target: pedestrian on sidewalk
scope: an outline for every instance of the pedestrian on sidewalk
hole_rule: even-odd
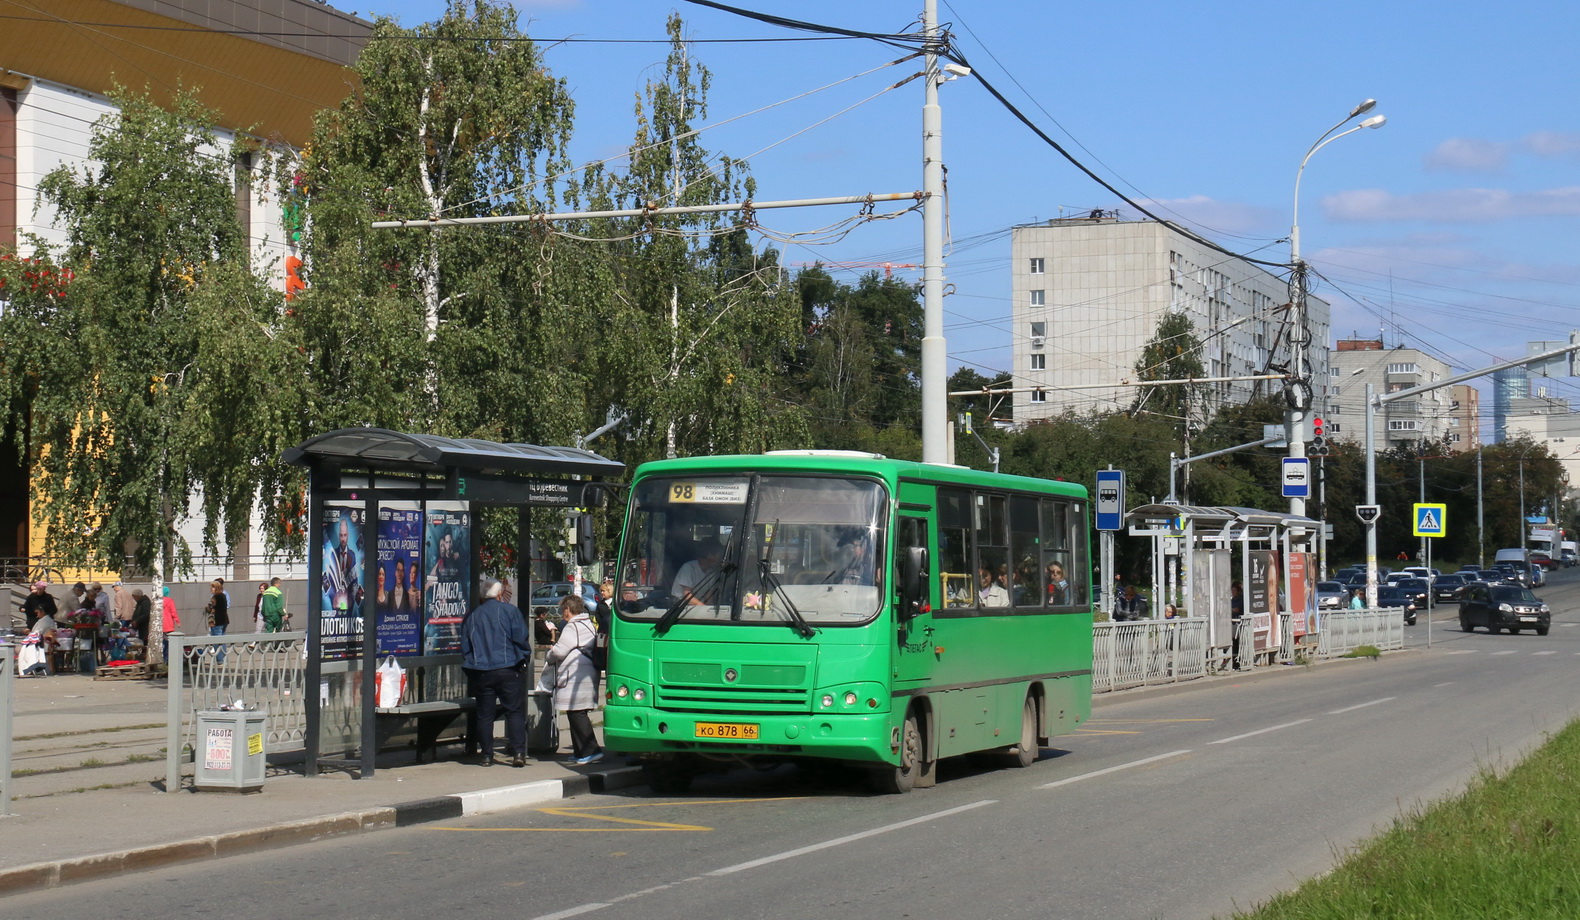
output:
[[[548,663],[554,666],[556,675],[554,701],[557,710],[565,712],[572,737],[572,760],[578,764],[597,763],[603,755],[592,727],[590,713],[597,705],[599,670],[591,654],[598,634],[581,596],[569,595],[561,602],[560,612],[564,622],[556,642],[548,656]]]
[[[526,767],[526,730],[523,692],[522,669],[531,652],[525,621],[519,609],[499,599],[504,585],[496,579],[487,578],[483,587],[485,601],[463,619],[460,629],[460,640],[463,662],[476,701],[477,737],[480,741],[482,765],[486,767],[494,764],[494,723],[497,709],[504,716],[508,756],[513,767]]]
[[[211,597],[205,609],[207,615],[208,635],[213,636],[224,636],[230,623],[229,612],[229,598],[224,589],[223,579],[215,579],[211,584]],[[215,657],[217,664],[223,664],[225,656],[224,646],[220,645],[217,650]]]
[[[261,615],[264,633],[276,633],[281,631],[284,619],[284,607],[283,592],[280,586],[281,579],[275,576],[263,592],[261,604]]]
[[[179,615],[168,584],[161,587],[162,598],[161,602],[162,662],[169,663],[168,649],[168,638],[171,634],[180,632],[180,624]]]
[[[147,597],[141,587],[132,590],[133,602],[133,611],[131,619],[131,625],[143,647],[146,655],[147,644],[150,630],[151,610],[151,599]]]

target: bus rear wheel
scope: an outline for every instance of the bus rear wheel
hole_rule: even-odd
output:
[[[1023,705],[1021,732],[1018,744],[1011,748],[1005,759],[1008,766],[1019,768],[1029,767],[1038,759],[1040,752],[1037,737],[1037,706],[1035,698],[1028,695]]]
[[[906,716],[902,732],[899,754],[901,763],[896,766],[885,766],[877,769],[872,775],[874,790],[883,794],[902,794],[910,792],[915,786],[924,766],[923,760],[924,754],[921,735],[916,716],[914,711]]]

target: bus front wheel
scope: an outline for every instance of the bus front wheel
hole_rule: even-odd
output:
[[[900,765],[879,767],[873,774],[874,788],[882,794],[903,794],[912,790],[924,768],[924,752],[921,734],[915,713],[908,714],[903,726],[899,753]]]
[[[689,788],[694,776],[694,772],[683,765],[668,761],[646,762],[642,766],[644,777],[650,789],[657,794],[667,795],[684,794]]]

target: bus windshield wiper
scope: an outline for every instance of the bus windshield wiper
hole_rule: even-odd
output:
[[[804,638],[810,638],[817,632],[805,619],[787,593],[782,584],[772,572],[770,559],[773,541],[779,531],[779,521],[776,519],[758,563],[760,581],[771,589],[773,595],[782,601],[786,615],[793,629]]]

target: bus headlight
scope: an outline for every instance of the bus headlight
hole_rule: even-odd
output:
[[[829,708],[833,706],[834,702],[834,698],[832,694],[826,693],[821,697],[820,703],[823,708]]]
[[[630,692],[628,686],[621,684],[616,691],[616,697],[624,699]]]
[[[639,688],[634,691],[633,696],[634,700],[639,701],[639,702],[645,699],[646,694],[644,690]]]
[[[856,693],[852,691],[847,691],[844,695],[844,704],[847,706],[854,706],[857,702],[858,697]]]

